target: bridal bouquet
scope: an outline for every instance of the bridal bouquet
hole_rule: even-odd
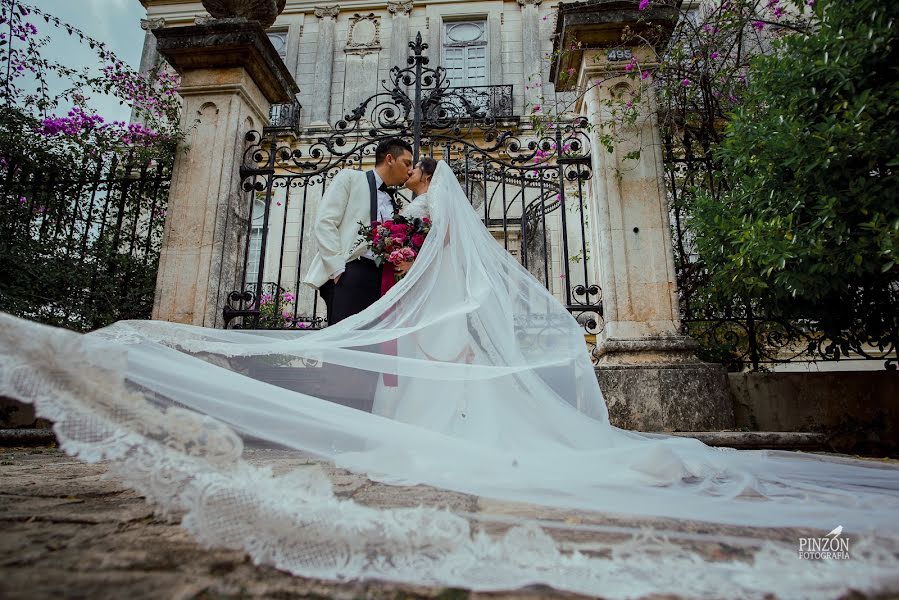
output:
[[[431,221],[427,218],[415,218],[411,219],[398,215],[384,222],[374,221],[368,226],[360,222],[359,233],[363,241],[367,242],[375,256],[375,261],[378,266],[388,263],[395,265],[414,260],[417,256],[431,227]]]

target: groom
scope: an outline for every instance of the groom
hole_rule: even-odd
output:
[[[376,301],[380,296],[381,274],[367,245],[357,244],[359,223],[390,219],[396,210],[392,187],[404,184],[413,171],[413,157],[411,145],[397,137],[379,142],[375,152],[375,168],[368,171],[344,169],[339,172],[325,192],[319,205],[313,234],[318,246],[318,252],[312,261],[303,282],[319,290],[327,308],[327,320],[329,325],[362,311]]]

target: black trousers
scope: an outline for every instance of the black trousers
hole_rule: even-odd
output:
[[[378,300],[380,296],[381,276],[381,271],[371,259],[362,258],[346,263],[345,271],[336,285],[331,279],[320,288],[320,293],[326,305],[328,325],[332,325],[350,316],[357,314]]]
[[[371,259],[362,258],[347,263],[345,271],[336,285],[331,279],[320,288],[320,293],[326,304],[328,324],[332,325],[363,310],[380,298],[381,270]],[[347,366],[325,363],[318,369],[319,387],[315,395],[321,398],[368,412],[372,410],[374,396],[380,374]]]

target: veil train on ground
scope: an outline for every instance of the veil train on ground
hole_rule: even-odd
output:
[[[452,170],[440,160],[429,190],[433,226],[419,257],[407,276],[367,310],[318,332],[219,330],[156,321],[122,321],[84,336],[0,314],[0,394],[35,404],[38,414],[54,421],[62,449],[86,461],[108,461],[111,472],[166,511],[183,516],[182,524],[202,543],[246,550],[254,559],[301,575],[331,578],[368,577],[489,590],[537,583],[612,598],[664,593],[713,598],[726,584],[735,596],[836,597],[848,589],[870,590],[899,584],[899,468],[891,464],[804,453],[713,449],[694,439],[626,431],[612,426],[577,322],[555,298],[494,240],[467,200]],[[304,466],[281,476],[243,458],[247,446],[275,446],[395,485],[428,485],[489,499],[477,514],[428,504],[417,508],[376,508],[336,497],[324,472]],[[852,542],[851,560],[801,560],[798,539],[821,539],[839,525]],[[594,515],[596,520],[538,520],[532,512],[510,510],[510,501]],[[396,376],[396,385],[384,385],[384,374]]]

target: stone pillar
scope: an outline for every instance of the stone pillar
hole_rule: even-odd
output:
[[[568,54],[553,67],[552,76],[561,90],[569,84],[557,76],[573,66],[580,68],[578,80],[587,90],[579,107],[592,123],[592,212],[595,216],[603,305],[604,329],[597,338],[598,376],[614,425],[630,429],[657,431],[696,431],[732,427],[734,419],[725,368],[697,360],[697,342],[681,334],[675,272],[656,103],[650,82],[627,76],[628,59],[614,60],[627,54],[609,55],[608,48],[629,51],[643,70],[653,71],[651,49],[643,44],[621,49],[624,28],[654,36],[672,26],[677,11],[667,6],[645,12],[599,5],[573,13],[560,12],[562,34],[557,39],[579,42],[587,49]],[[639,97],[642,117],[629,129],[616,122],[614,150],[608,153],[598,139],[614,120],[608,101],[620,106]],[[624,157],[639,149],[639,159]],[[644,85],[640,94],[633,88]]]
[[[356,14],[349,18],[347,40],[345,50],[345,75],[343,99],[344,114],[349,114],[365,100],[377,92],[379,60],[381,48],[381,19],[372,12],[367,15]]]
[[[314,8],[314,15],[319,18],[316,51],[315,82],[314,96],[311,107],[311,120],[310,125],[315,126],[327,125],[330,117],[335,39],[336,18],[339,12],[339,5]]]
[[[178,152],[175,159],[154,300],[153,318],[210,327],[222,326],[221,312],[228,293],[239,287],[249,211],[245,194],[241,189],[239,171],[246,145],[244,137],[249,129],[261,130],[266,124],[271,103],[288,103],[299,90],[258,22],[213,21],[203,25],[157,29],[153,31],[158,41],[158,50],[181,75],[181,85],[178,91],[183,99],[182,127],[188,134],[186,152]]]
[[[163,27],[165,23],[165,19],[161,18],[156,19],[141,19],[140,24],[142,29],[146,31],[139,68],[139,73],[144,76],[148,75],[151,70],[159,63],[159,54],[157,50],[156,38],[150,30]],[[135,123],[144,123],[145,119],[137,113],[136,109],[132,109],[130,118],[130,122]]]
[[[524,100],[525,107],[524,114],[531,114],[534,104],[539,104],[542,92],[541,43],[539,32],[539,13],[538,6],[543,0],[517,0],[521,6],[522,46],[523,72]]]
[[[398,65],[401,69],[407,66],[407,58],[409,55],[409,45],[410,40],[409,27],[409,16],[413,8],[413,0],[405,0],[397,2],[389,1],[387,5],[388,10],[391,15],[391,24],[390,58],[389,69]]]
[[[501,85],[506,83],[503,78],[502,41],[501,15],[495,12],[491,12],[487,17],[488,35],[489,67],[489,85]]]

